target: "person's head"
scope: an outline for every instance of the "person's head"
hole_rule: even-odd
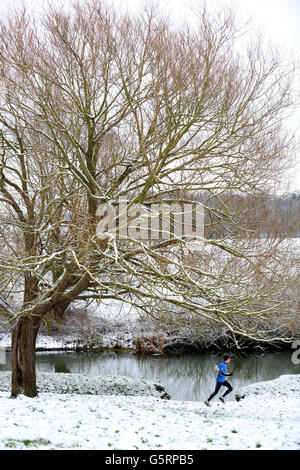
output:
[[[230,356],[226,354],[225,354],[223,358],[223,360],[227,365],[230,361]]]

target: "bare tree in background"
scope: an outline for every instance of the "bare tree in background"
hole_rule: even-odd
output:
[[[246,225],[241,222],[238,212],[231,209],[222,198],[224,193],[259,194],[267,189],[286,167],[293,143],[283,132],[282,121],[293,100],[291,89],[292,70],[271,50],[264,51],[260,41],[252,42],[239,53],[236,44],[240,35],[230,11],[213,18],[203,9],[198,15],[198,27],[174,27],[153,7],[134,16],[119,13],[97,0],[76,2],[69,11],[50,7],[43,17],[36,18],[29,12],[21,11],[0,23],[0,74],[3,85],[0,112],[1,160],[0,165],[1,243],[0,268],[3,293],[21,284],[24,295],[22,310],[10,319],[14,322],[12,338],[12,395],[16,396],[23,391],[28,397],[37,395],[35,368],[35,345],[40,324],[52,311],[61,316],[73,300],[88,297],[111,298],[130,303],[155,318],[179,321],[201,317],[227,327],[237,339],[241,336],[269,341],[277,338],[277,331],[256,325],[282,308],[282,274],[280,267],[280,253],[272,240],[256,250]],[[212,210],[221,222],[247,234],[243,239],[230,235],[217,239],[206,239],[202,250],[190,251],[190,245],[182,238],[139,240],[132,238],[97,238],[97,208],[104,203],[114,207],[124,196],[133,204],[149,205],[169,201],[181,202],[200,192],[206,192],[205,212],[208,216]],[[220,206],[217,211],[208,205],[211,197],[219,199]]]

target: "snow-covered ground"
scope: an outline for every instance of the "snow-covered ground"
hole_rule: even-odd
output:
[[[157,398],[170,398],[163,386],[159,384],[145,380],[127,376],[116,375],[102,376],[98,376],[86,374],[37,372],[37,388],[39,392],[66,394],[70,393],[84,395],[120,395],[133,396],[137,395],[142,396],[153,396]],[[5,391],[10,389],[11,377],[11,371],[0,372],[0,391]]]
[[[0,392],[0,412],[1,418],[0,449],[21,449],[28,448],[51,449],[153,449],[190,449],[300,449],[300,400],[299,395],[300,375],[285,375],[274,381],[254,385],[257,393],[245,391],[246,398],[238,402],[230,402],[225,405],[215,400],[210,408],[199,402],[167,401],[147,396],[109,396],[42,393],[33,399],[22,396],[10,400],[8,392]]]

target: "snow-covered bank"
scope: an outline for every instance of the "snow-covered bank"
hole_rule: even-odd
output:
[[[45,392],[63,394],[100,395],[152,396],[156,398],[170,398],[163,386],[159,384],[145,380],[135,378],[126,376],[118,376],[114,375],[108,376],[98,376],[83,374],[55,373],[37,372],[37,384],[38,392],[45,393]],[[0,372],[0,391],[6,391],[10,389],[11,377],[11,371]]]
[[[2,418],[2,424],[0,428],[0,449],[16,448],[65,449],[190,449],[300,449],[300,416],[299,375],[287,375],[273,381],[274,390],[281,389],[280,396],[276,394],[269,400],[270,384],[267,391],[263,386],[259,395],[250,394],[238,402],[230,402],[224,405],[215,400],[210,408],[199,402],[168,401],[153,397],[104,396],[47,394],[41,393],[39,397],[32,399],[21,396],[16,399],[10,399],[7,392],[0,392],[0,414]]]
[[[209,320],[201,319],[191,326],[168,325],[163,322],[154,321],[144,316],[140,313],[121,302],[111,300],[98,306],[90,305],[87,309],[82,302],[75,303],[60,320],[51,318],[47,324],[42,324],[37,338],[36,351],[56,351],[61,350],[84,351],[117,350],[133,350],[140,353],[151,354],[171,354],[181,352],[191,352],[225,350],[235,350],[235,344],[231,334],[225,325],[217,327]],[[284,343],[280,344],[247,342],[243,340],[243,351],[270,350],[276,350],[290,348],[290,344]],[[0,322],[0,349],[11,349],[11,323]],[[295,338],[300,335],[300,318],[298,314],[297,321],[293,325]]]
[[[111,301],[107,304],[103,303],[100,308],[93,306],[86,308],[82,302],[77,302],[58,323],[53,317],[48,325],[44,324],[41,327],[37,338],[36,349],[45,351],[58,350],[77,350],[110,349],[125,348],[134,349],[134,337],[142,332],[151,330],[150,321],[140,321],[140,317],[137,313],[120,302]],[[0,322],[0,348],[10,349],[11,345],[11,329],[12,325],[8,323]]]
[[[235,393],[236,400],[238,401],[247,397],[252,398],[258,398],[262,395],[266,398],[271,400],[276,397],[285,399],[287,397],[300,397],[300,375],[283,375],[275,380],[266,381],[254,383],[247,386],[243,387]]]

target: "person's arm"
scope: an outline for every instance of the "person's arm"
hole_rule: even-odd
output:
[[[227,368],[225,364],[225,367],[221,367],[221,368],[220,372],[222,376],[232,376],[232,373],[226,373]]]

